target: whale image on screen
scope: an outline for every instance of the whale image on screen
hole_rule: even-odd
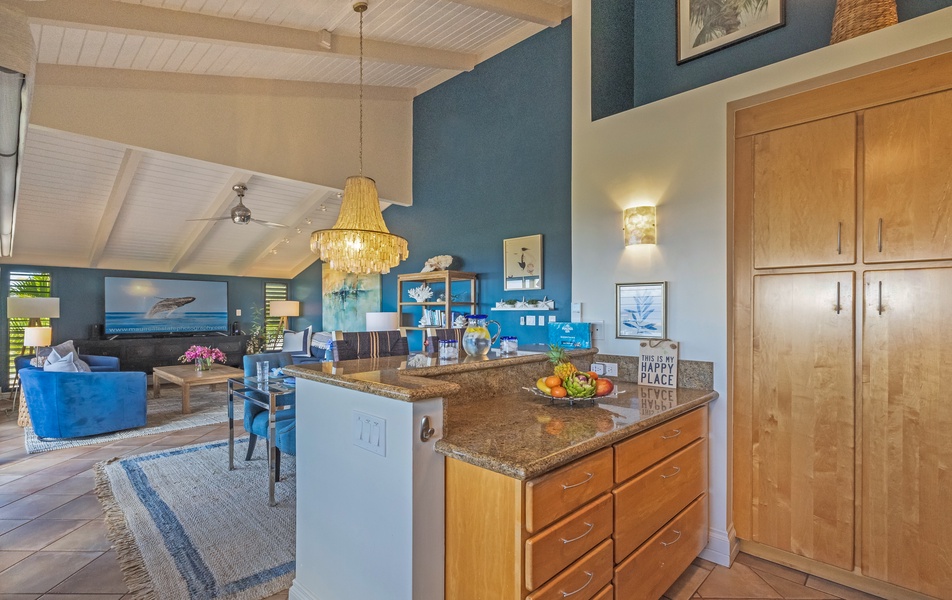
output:
[[[227,282],[214,281],[176,280],[115,277],[105,277],[105,334],[110,335],[133,335],[140,334],[228,332]]]

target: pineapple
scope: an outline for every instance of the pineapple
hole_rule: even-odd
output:
[[[550,351],[547,353],[550,361],[554,366],[554,374],[564,380],[577,371],[577,369],[567,358],[564,349],[555,345],[550,345]]]

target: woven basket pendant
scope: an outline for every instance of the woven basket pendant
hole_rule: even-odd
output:
[[[832,28],[831,45],[843,41],[896,24],[898,20],[896,4],[896,0],[837,0]]]

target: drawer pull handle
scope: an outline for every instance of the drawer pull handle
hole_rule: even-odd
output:
[[[671,439],[678,437],[681,433],[681,429],[676,429],[669,435],[662,435],[660,438],[664,440]]]
[[[589,577],[588,581],[581,587],[576,590],[572,592],[565,592],[560,590],[563,598],[567,598],[568,597],[576,594],[580,592],[586,588],[592,581],[594,576],[594,572],[585,571],[584,573]]]
[[[579,483],[570,485],[562,484],[562,489],[565,490],[577,487],[583,485],[589,481],[594,477],[594,472],[586,472],[587,478]]]
[[[669,475],[661,475],[661,478],[665,479],[673,477],[679,474],[681,471],[680,467],[675,466],[674,468],[674,472]]]
[[[670,545],[672,545],[677,542],[681,539],[681,531],[675,530],[673,532],[677,534],[677,536],[673,541],[669,542],[661,542],[662,546],[666,547]]]
[[[567,540],[561,537],[562,544],[568,544],[579,540],[587,536],[592,531],[594,527],[594,523],[590,523],[584,522],[588,527],[587,531],[579,536],[572,539]]]

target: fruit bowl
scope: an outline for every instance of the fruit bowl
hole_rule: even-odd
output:
[[[536,396],[548,399],[553,404],[560,404],[570,406],[578,405],[593,406],[598,398],[594,396],[590,397],[573,397],[569,396],[561,397],[555,397],[535,388],[524,387],[523,389],[528,391]]]

